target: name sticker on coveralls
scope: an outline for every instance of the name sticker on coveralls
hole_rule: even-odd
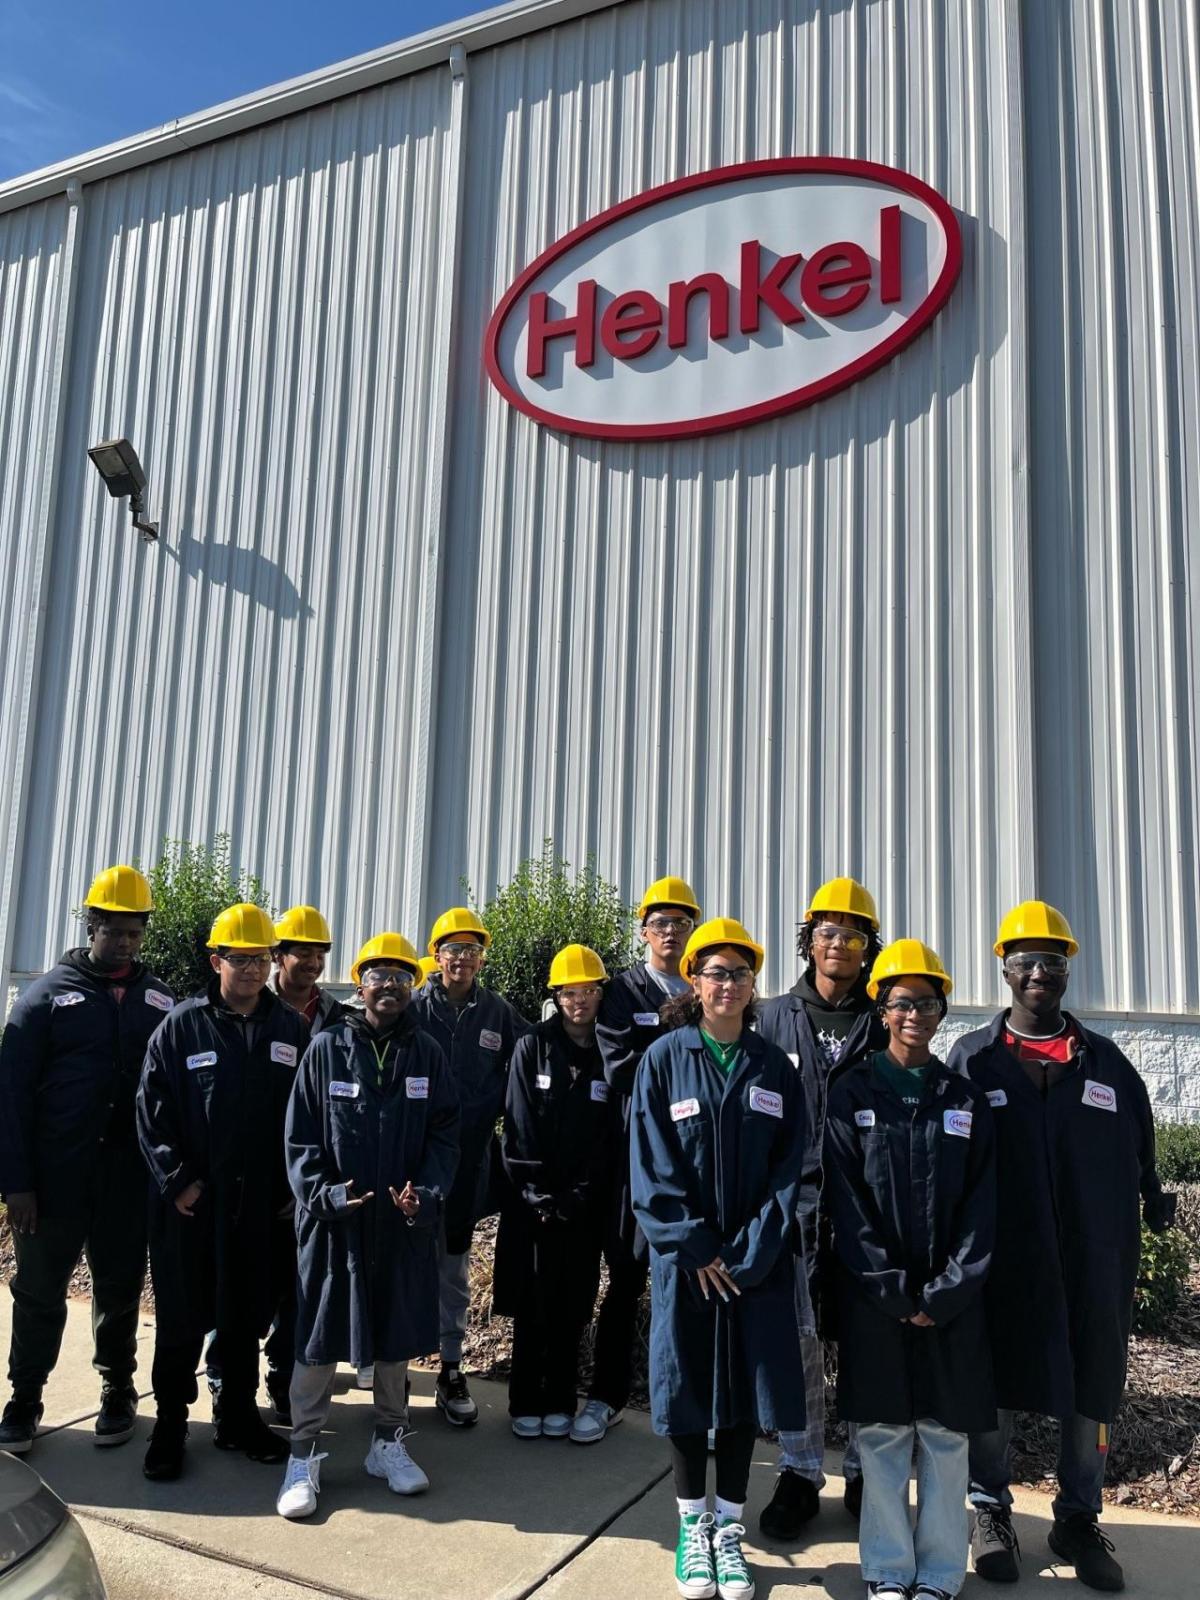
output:
[[[428,1077],[409,1077],[405,1079],[406,1097],[410,1099],[428,1099],[429,1091],[429,1081]]]
[[[749,1093],[749,1108],[775,1118],[782,1119],[783,1111],[782,1096],[775,1092],[752,1086]]]
[[[77,991],[70,991],[53,997],[52,1003],[54,1007],[69,1006],[84,1002],[85,998],[84,993]]]
[[[297,1059],[297,1048],[293,1045],[281,1042],[273,1042],[270,1048],[270,1059],[274,1062],[295,1066]]]
[[[999,1107],[1007,1105],[1007,1098],[1006,1091],[1002,1089],[987,1090],[987,1098],[990,1105],[994,1107]]]
[[[699,1115],[700,1107],[697,1098],[689,1098],[671,1104],[670,1113],[672,1121],[677,1122]]]
[[[218,1057],[215,1051],[207,1051],[188,1056],[186,1060],[187,1070],[193,1071],[203,1067],[216,1065]]]
[[[169,995],[161,991],[147,989],[144,995],[145,1003],[165,1012],[169,1012],[173,1007],[173,1002]]]
[[[608,1082],[601,1080],[592,1081],[590,1089],[590,1099],[594,1102],[607,1102],[609,1090]]]
[[[654,1012],[639,1012],[633,1014],[633,1020],[636,1025],[648,1027],[656,1027],[660,1025],[660,1019],[658,1013]]]
[[[330,1098],[356,1099],[360,1092],[360,1086],[357,1081],[347,1082],[333,1080],[328,1084]]]
[[[1091,1080],[1085,1080],[1082,1101],[1086,1104],[1115,1113],[1117,1109],[1117,1102],[1115,1092],[1110,1086]]]
[[[551,1087],[551,1075],[547,1073],[540,1073],[535,1075],[535,1088],[539,1090],[549,1090]]]
[[[966,1138],[971,1137],[972,1113],[964,1110],[947,1109],[944,1113],[943,1120],[944,1131],[948,1134]]]
[[[855,1112],[854,1119],[857,1126],[861,1128],[869,1128],[875,1126],[875,1113],[873,1109],[863,1109]]]
[[[498,1050],[502,1048],[502,1038],[500,1034],[490,1030],[482,1030],[479,1036],[479,1047],[489,1050]]]

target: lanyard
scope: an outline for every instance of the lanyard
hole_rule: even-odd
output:
[[[382,1088],[385,1068],[392,1041],[389,1039],[385,1044],[382,1053],[373,1039],[369,1041],[376,1060],[377,1070],[377,1086]]]

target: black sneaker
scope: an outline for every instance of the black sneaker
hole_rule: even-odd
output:
[[[435,1403],[449,1424],[456,1427],[471,1427],[478,1421],[478,1408],[471,1396],[460,1366],[443,1365],[436,1380]]]
[[[996,1503],[975,1503],[970,1547],[975,1574],[988,1582],[1015,1583],[1019,1580],[1018,1560],[1020,1553],[1019,1541],[1012,1524],[1009,1508]]]
[[[261,1463],[276,1464],[283,1462],[291,1452],[288,1442],[270,1428],[263,1420],[256,1406],[231,1409],[227,1402],[222,1406],[221,1415],[214,1431],[213,1442],[217,1448],[226,1451],[240,1451],[250,1460]]]
[[[183,1471],[186,1441],[188,1436],[187,1422],[172,1422],[159,1419],[154,1425],[143,1465],[143,1474],[149,1480],[162,1482],[177,1480]]]
[[[138,1403],[138,1393],[132,1385],[106,1385],[102,1389],[100,1410],[94,1426],[94,1442],[100,1448],[120,1445],[128,1441],[135,1431]]]
[[[6,1404],[0,1423],[0,1448],[16,1455],[28,1453],[32,1446],[44,1408],[40,1399],[14,1397]]]
[[[863,1483],[862,1476],[846,1479],[844,1484],[843,1503],[845,1509],[856,1521],[860,1519],[861,1515],[863,1495]]]
[[[798,1538],[804,1526],[816,1517],[820,1508],[817,1485],[793,1470],[784,1469],[778,1477],[772,1498],[760,1513],[759,1526],[761,1532],[771,1538],[789,1540]]]
[[[1080,1582],[1089,1588],[1106,1592],[1117,1592],[1124,1588],[1124,1572],[1112,1554],[1114,1545],[1099,1528],[1096,1518],[1088,1513],[1081,1513],[1061,1520],[1056,1518],[1048,1535],[1049,1548],[1065,1562],[1073,1566]]]
[[[283,1375],[269,1372],[266,1381],[267,1391],[276,1423],[290,1428],[292,1423],[290,1404],[290,1381],[286,1380]]]

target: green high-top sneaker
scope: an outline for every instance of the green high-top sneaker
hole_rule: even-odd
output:
[[[681,1516],[676,1556],[675,1571],[677,1591],[686,1600],[710,1600],[717,1595],[716,1572],[711,1540],[714,1521],[712,1513]]]

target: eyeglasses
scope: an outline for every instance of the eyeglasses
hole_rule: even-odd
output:
[[[715,985],[728,985],[740,987],[753,981],[755,975],[753,969],[747,965],[732,970],[721,967],[708,967],[697,975]]]
[[[270,965],[272,959],[272,955],[268,952],[261,954],[241,954],[229,953],[221,955],[221,959],[236,970],[241,971],[264,968]]]
[[[832,924],[822,924],[813,929],[812,937],[814,942],[824,945],[842,944],[849,951],[859,951],[866,948],[868,941],[867,935],[861,931]]]
[[[684,933],[690,930],[694,925],[693,919],[685,916],[672,917],[660,916],[653,916],[645,924],[647,931],[661,935],[671,932]]]
[[[482,955],[482,946],[472,942],[462,943],[443,943],[438,948],[438,956],[445,954],[453,958],[462,958]]]
[[[937,997],[929,996],[916,1000],[902,998],[887,1002],[884,1007],[885,1011],[892,1012],[902,1016],[915,1013],[923,1017],[930,1017],[940,1013],[941,1003]]]
[[[410,988],[414,980],[412,974],[405,970],[381,969],[369,969],[361,974],[360,985],[364,987],[389,987]]]
[[[1069,961],[1065,954],[1052,952],[1032,951],[1011,954],[1004,957],[1003,968],[1005,972],[1015,975],[1028,975],[1040,967],[1046,975],[1065,975],[1069,969]]]
[[[586,999],[602,994],[602,988],[598,985],[590,985],[588,986],[576,986],[559,989],[558,994],[560,1001],[570,998],[579,999]]]

